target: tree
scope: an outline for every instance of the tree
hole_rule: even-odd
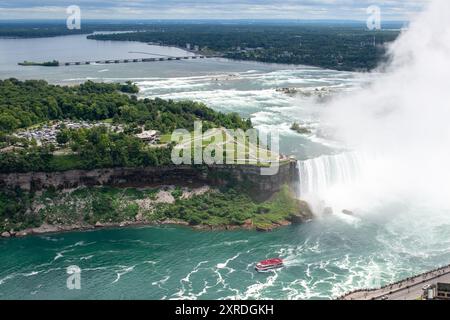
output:
[[[0,115],[0,130],[3,131],[9,132],[19,127],[20,123],[20,121],[11,115],[6,113]]]
[[[67,144],[69,142],[70,136],[69,130],[65,129],[62,129],[57,133],[56,140],[58,144],[63,145]]]

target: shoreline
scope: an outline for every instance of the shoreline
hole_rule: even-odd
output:
[[[55,225],[43,224],[41,227],[29,228],[17,231],[5,231],[0,236],[0,240],[4,239],[23,238],[31,236],[35,236],[53,234],[59,234],[75,232],[93,231],[97,230],[114,229],[119,229],[135,227],[148,227],[175,226],[186,227],[195,231],[235,231],[242,230],[256,232],[271,232],[277,229],[301,223],[296,223],[286,220],[281,221],[277,223],[273,223],[269,228],[259,228],[250,223],[246,223],[243,225],[218,225],[216,226],[203,224],[199,225],[191,225],[186,221],[174,219],[167,219],[165,220],[152,222],[136,221],[128,221],[108,223],[96,223],[95,225],[87,224],[61,225]],[[307,223],[312,220],[308,220],[302,223]]]

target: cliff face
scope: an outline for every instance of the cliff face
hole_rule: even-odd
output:
[[[258,197],[268,197],[272,194],[279,191],[283,185],[287,184],[291,186],[295,185],[298,180],[298,173],[295,160],[280,165],[278,173],[272,176],[264,176],[260,174],[260,168],[256,166],[244,165],[218,165],[206,167],[182,166],[153,167],[139,168],[117,168],[86,170],[76,170],[61,172],[36,172],[22,173],[0,174],[0,188],[19,188],[30,191],[37,191],[50,188],[63,189],[75,188],[81,186],[96,186],[105,185],[117,187],[147,187],[172,184],[177,185],[185,185],[208,184],[219,186],[234,185],[238,184],[247,188]]]

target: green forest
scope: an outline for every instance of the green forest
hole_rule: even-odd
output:
[[[146,99],[138,100],[135,95],[127,95],[122,93],[138,93],[137,87],[131,83],[121,84],[96,83],[89,81],[77,86],[65,86],[51,85],[42,80],[33,80],[21,81],[14,79],[0,80],[0,133],[8,133],[20,128],[25,128],[35,124],[51,120],[71,119],[95,121],[111,119],[116,123],[122,123],[134,125],[145,125],[163,133],[168,133],[178,128],[193,129],[194,120],[203,120],[212,127],[243,128],[251,128],[251,122],[242,119],[236,114],[225,114],[217,112],[200,103],[189,101],[176,102],[159,99]]]
[[[361,26],[305,25],[173,25],[155,26],[151,30],[145,31],[122,33],[88,35],[89,39],[101,40],[136,41],[181,47],[185,48],[188,43],[192,49],[197,46],[201,54],[220,55],[227,58],[241,60],[248,60],[272,63],[295,64],[301,64],[333,69],[352,71],[371,70],[386,58],[385,44],[395,40],[400,32],[391,30],[369,31]]]
[[[170,133],[175,129],[193,130],[194,121],[203,120],[203,130],[216,127],[239,128],[246,130],[252,126],[251,122],[242,118],[236,114],[225,114],[215,111],[200,103],[189,101],[174,101],[158,99],[137,99],[138,88],[130,82],[123,84],[112,84],[88,82],[74,86],[65,86],[51,85],[41,80],[20,81],[16,79],[0,80],[0,148],[15,147],[14,151],[0,152],[0,172],[55,171],[74,169],[87,169],[122,166],[154,166],[170,164],[171,144],[161,148],[150,147],[135,136],[140,127],[159,131],[163,134]],[[124,128],[123,132],[114,132],[105,126],[76,130],[62,129],[57,137],[58,143],[67,148],[70,152],[58,155],[54,154],[55,145],[39,145],[11,135],[15,130],[40,124],[48,121],[65,119],[91,121],[107,121],[113,124],[121,124]]]

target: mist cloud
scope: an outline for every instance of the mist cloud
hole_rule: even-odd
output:
[[[446,0],[433,0],[426,10],[422,13],[389,49],[391,60],[384,73],[367,88],[336,100],[330,104],[323,116],[327,123],[333,126],[337,138],[344,141],[352,149],[365,156],[364,166],[365,178],[361,183],[340,196],[350,202],[358,198],[363,201],[378,199],[382,202],[392,197],[404,198],[414,202],[439,204],[440,208],[449,208],[448,197],[450,193],[450,91],[448,87],[450,75],[450,2]]]

